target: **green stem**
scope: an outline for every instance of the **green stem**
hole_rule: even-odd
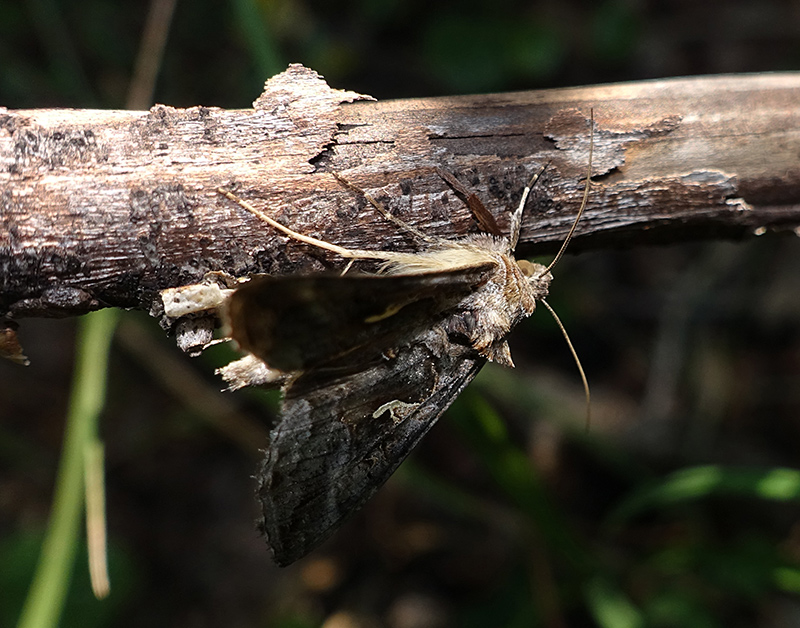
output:
[[[111,339],[118,315],[116,310],[107,309],[87,315],[79,322],[76,363],[62,452],[55,487],[53,508],[33,581],[17,628],[50,628],[58,624],[66,596],[79,542],[80,522],[84,498],[84,456],[87,443],[95,440],[98,430],[98,418],[105,399],[107,365]]]

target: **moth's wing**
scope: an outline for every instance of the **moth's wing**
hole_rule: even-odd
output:
[[[232,338],[245,350],[255,355],[271,367],[284,372],[307,370],[332,361],[357,365],[378,357],[386,350],[415,335],[485,281],[496,267],[490,262],[441,272],[388,275],[328,275],[263,277],[252,280],[235,292],[228,301],[225,314]]]
[[[468,347],[451,343],[442,324],[428,329],[395,353],[394,357],[374,362],[357,373],[313,372],[301,376],[286,391],[280,423],[271,431],[271,442],[258,476],[258,494],[263,507],[262,529],[279,565],[287,565],[304,556],[322,542],[384,483],[444,411],[478,372],[485,360]]]

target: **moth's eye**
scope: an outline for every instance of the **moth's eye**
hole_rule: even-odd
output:
[[[526,260],[517,260],[517,264],[522,272],[526,277],[530,277],[535,274],[535,270],[537,265],[530,262]]]

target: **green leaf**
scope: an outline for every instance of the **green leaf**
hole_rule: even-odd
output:
[[[644,626],[644,618],[641,612],[624,594],[619,587],[610,580],[602,576],[598,576],[590,581],[586,588],[585,595],[587,606],[600,627],[605,628],[640,628]]]
[[[613,527],[621,525],[631,518],[649,509],[666,507],[678,503],[691,501],[713,496],[734,496],[755,498],[774,501],[800,501],[800,471],[787,468],[776,468],[763,470],[725,467],[716,465],[710,465],[684,469],[671,474],[662,480],[647,485],[637,490],[620,504],[610,516],[607,523]]]

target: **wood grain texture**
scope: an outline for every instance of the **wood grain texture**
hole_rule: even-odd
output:
[[[528,204],[519,247],[521,255],[552,251],[564,236],[579,204],[588,158],[590,108],[595,114],[593,189],[572,250],[684,241],[693,238],[743,237],[765,228],[797,229],[800,218],[800,74],[717,76],[505,94],[375,102],[358,94],[331,89],[318,75],[298,65],[269,80],[252,110],[179,109],[158,105],[148,111],[0,110],[0,312],[9,317],[75,315],[109,305],[160,312],[159,290],[198,281],[210,269],[234,274],[303,272],[338,265],[341,261],[277,234],[214,190],[225,185],[292,229],[355,249],[414,249],[410,240],[332,177],[334,171],[366,190],[397,214],[430,235],[457,237],[476,230],[468,211],[434,170],[442,167],[478,194],[503,229],[527,179],[543,162],[552,162]]]

